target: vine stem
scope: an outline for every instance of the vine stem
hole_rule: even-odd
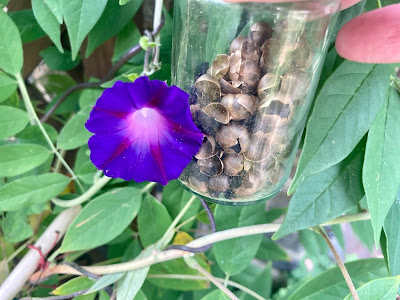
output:
[[[166,251],[154,251],[150,256],[135,260],[123,263],[100,266],[90,266],[84,268],[93,274],[100,275],[114,273],[131,271],[153,265],[159,263],[183,257],[189,253],[187,251],[171,249]],[[276,223],[272,224],[263,224],[230,229],[210,234],[197,239],[187,244],[186,246],[193,247],[200,247],[226,240],[240,237],[266,233],[272,233],[277,231],[281,225],[281,223]],[[61,265],[56,265],[46,270],[46,274],[43,276],[49,276],[55,274],[69,274],[80,275],[77,271],[67,266]],[[370,214],[365,213],[363,214],[357,214],[341,217],[341,223],[348,222],[353,222],[363,220]],[[31,283],[36,281],[38,274],[31,277]],[[338,224],[334,219],[329,223]]]
[[[197,261],[193,258],[194,254],[192,254],[185,256],[184,259],[187,265],[191,268],[198,271],[201,274],[205,277],[217,287],[231,299],[234,300],[239,300],[239,298],[230,291],[225,285],[218,281],[215,277],[202,267],[199,265]]]
[[[171,274],[150,274],[146,277],[148,278],[161,279],[172,279],[193,280],[209,280],[206,277],[198,275],[193,275]],[[268,300],[263,297],[250,289],[236,282],[228,280],[226,282],[228,285],[238,289],[250,295],[256,299],[259,300]],[[226,279],[215,277],[214,277],[218,282],[224,283]]]
[[[34,109],[24,81],[21,75],[21,73],[17,73],[15,76],[27,111],[32,125],[36,124],[38,126],[46,140],[51,149],[57,158],[64,166],[78,185],[83,192],[84,189],[80,182],[78,178],[68,164],[57,150],[54,145],[43,126],[38,117]]]
[[[334,256],[340,270],[348,286],[352,296],[354,300],[360,300],[355,287],[347,270],[344,264],[336,250],[329,238],[325,232],[321,227],[317,227],[316,230],[325,240]]]
[[[162,21],[162,16],[163,0],[156,0],[155,3],[154,13],[153,22],[153,28],[158,28],[160,25]],[[153,59],[153,63],[156,67],[157,66],[159,65],[160,43],[160,35],[157,35],[155,38],[155,42],[157,46],[156,45],[155,54]]]

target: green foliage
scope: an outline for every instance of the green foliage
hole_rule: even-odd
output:
[[[226,294],[219,290],[216,290],[206,295],[205,297],[201,298],[201,300],[228,300],[230,299]]]
[[[61,193],[66,187],[70,181],[70,178],[60,174],[54,173],[49,173],[36,176],[30,176],[19,179],[7,184],[0,188],[0,211],[14,211],[35,204],[45,202]]]
[[[126,187],[113,190],[102,195],[91,201],[80,213],[71,225],[66,234],[61,247],[61,252],[75,251],[89,249],[102,245],[110,241],[117,236],[132,222],[139,210],[141,205],[141,194],[139,190],[135,188],[130,188]],[[102,231],[102,235],[95,234]]]
[[[394,201],[400,186],[400,161],[398,156],[400,147],[400,125],[397,118],[400,114],[400,95],[398,91],[390,87],[386,98],[378,114],[369,131],[363,170],[363,181],[369,210],[371,214],[371,219],[374,231],[375,242],[378,246],[381,232],[386,217]]]
[[[0,37],[1,35],[0,44],[0,68],[4,71],[12,75],[16,74],[22,69],[23,61],[23,54],[21,36],[17,27],[10,17],[2,10],[0,10]]]
[[[72,56],[72,60],[76,59],[79,49],[82,43],[85,38],[95,25],[100,18],[104,10],[108,0],[77,0],[73,1],[67,0],[61,0],[64,20],[67,27],[71,46]]]
[[[54,70],[62,71],[66,71],[70,70],[74,68],[78,65],[80,64],[81,60],[79,57],[74,61],[71,60],[71,52],[69,51],[64,51],[64,53],[60,53],[56,47],[52,46],[49,47],[41,51],[40,54],[44,61],[48,67]]]
[[[213,250],[218,264],[223,271],[230,275],[233,275],[239,273],[247,267],[255,256],[261,243],[262,237],[261,235],[253,235],[220,242],[213,246]],[[263,210],[259,209],[264,205],[262,203],[257,205],[242,207],[231,207],[218,205],[215,210],[215,216],[216,226],[219,231],[233,228],[253,225],[262,223],[263,217]]]
[[[316,100],[313,111],[308,122],[304,145],[296,173],[289,191],[291,194],[298,187],[300,183],[312,175],[323,171],[338,163],[348,156],[368,130],[375,118],[388,92],[390,68],[385,65],[373,65],[356,63],[348,61],[344,61],[332,74],[325,83]],[[369,88],[374,85],[374,89]]]
[[[0,139],[2,139],[13,136],[23,130],[29,122],[29,117],[27,113],[23,110],[7,106],[0,106]]]
[[[14,80],[5,74],[4,73],[0,73],[0,102],[2,102],[11,96],[14,92],[16,90],[17,84]]]
[[[392,300],[396,298],[400,281],[400,277],[388,277],[386,278],[382,278],[371,281],[365,284],[358,289],[357,288],[357,293],[360,299],[371,300],[379,299],[382,300]],[[344,300],[349,300],[354,298],[349,294]]]
[[[93,280],[85,276],[81,276],[70,280],[69,281],[53,290],[52,294],[57,295],[66,295],[74,293],[88,288],[93,284]]]
[[[8,212],[4,219],[2,220],[1,225],[2,230],[4,234],[4,238],[6,242],[11,243],[15,243],[20,242],[32,236],[33,234],[33,230],[31,226],[27,222],[27,218],[26,211],[22,210],[17,211]]]
[[[400,275],[400,261],[398,258],[400,254],[400,233],[399,229],[400,225],[400,221],[399,217],[400,213],[400,193],[399,193],[395,202],[392,206],[385,221],[384,228],[387,240],[387,256],[389,272],[391,276],[395,276]]]
[[[46,34],[39,25],[36,20],[32,10],[23,10],[21,11],[11,12],[10,15],[14,22],[18,28],[21,36],[22,43],[30,42],[45,36]]]

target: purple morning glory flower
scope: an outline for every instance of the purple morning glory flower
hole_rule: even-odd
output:
[[[148,181],[155,181],[165,185],[169,180],[178,178],[191,159],[198,151],[202,143],[203,135],[193,122],[188,103],[188,94],[175,86],[168,87],[166,83],[158,80],[150,80],[146,77],[141,77],[130,83],[117,82],[110,88],[106,89],[96,103],[86,124],[86,128],[94,134],[89,140],[89,147],[91,151],[90,159],[97,168],[104,171],[105,175],[114,178],[121,178],[128,181],[133,179],[137,182]]]

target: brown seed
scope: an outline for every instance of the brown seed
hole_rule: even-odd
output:
[[[230,53],[235,53],[237,51],[241,52],[242,50],[243,43],[247,40],[247,38],[243,36],[239,36],[233,40],[230,46]]]
[[[229,189],[229,177],[223,174],[218,176],[210,178],[208,182],[208,185],[209,189],[215,192],[224,192]]]
[[[212,102],[216,101],[220,98],[221,94],[221,88],[219,83],[217,79],[212,76],[208,74],[205,74],[200,77],[197,80],[195,84],[197,91],[197,95],[199,100],[202,107]]]
[[[204,113],[212,118],[216,121],[223,124],[227,124],[229,122],[230,118],[229,113],[226,107],[223,105],[219,103],[212,103],[201,109]]]
[[[191,187],[197,191],[204,194],[205,193],[207,193],[208,189],[207,185],[207,181],[201,180],[204,179],[199,177],[194,174],[193,174],[189,177],[188,181]]]
[[[310,67],[312,63],[313,57],[313,52],[311,48],[306,41],[301,41],[293,52],[292,55],[292,64],[295,69],[306,69]]]
[[[244,160],[242,155],[234,154],[236,155],[231,155],[227,154],[229,155],[224,155],[222,159],[224,167],[224,173],[229,176],[235,176],[237,175],[243,170]]]
[[[237,87],[233,86],[232,83],[226,81],[225,79],[221,78],[220,82],[221,90],[223,94],[236,94],[241,93],[241,90]]]
[[[196,155],[194,156],[198,159],[205,159],[210,158],[216,155],[217,153],[216,148],[216,144],[215,139],[211,136],[206,136],[203,141],[203,143],[200,149]]]
[[[307,93],[309,88],[309,79],[308,75],[304,72],[300,71],[297,71],[292,73],[288,73],[283,76],[280,89],[280,93],[283,94],[287,94],[291,96],[291,97],[294,101],[299,100],[299,99],[304,97]]]
[[[240,149],[240,153],[245,152],[249,144],[249,134],[245,126],[234,123],[229,124],[221,127],[216,135],[216,140],[219,145],[224,149],[233,147],[239,143]]]
[[[258,63],[260,59],[261,53],[259,46],[257,46],[255,42],[250,39],[247,39],[243,44],[241,54],[242,59],[245,60],[250,60]]]
[[[229,115],[232,120],[243,120],[248,118],[255,111],[257,102],[254,96],[243,94],[228,94],[221,99],[221,104],[227,108]]]
[[[241,65],[239,73],[239,77],[238,79],[239,81],[243,81],[241,88],[244,93],[253,93],[257,90],[257,86],[261,77],[261,68],[259,67],[259,63],[251,60],[245,60]]]
[[[250,36],[252,40],[256,43],[256,45],[260,47],[267,39],[271,38],[272,34],[272,29],[268,23],[260,21],[260,22],[255,23],[250,29]]]
[[[199,168],[200,172],[208,176],[215,176],[220,175],[223,171],[223,167],[221,159],[217,156],[213,156],[213,157],[206,159],[202,159],[197,161],[197,165]]]
[[[190,109],[192,117],[194,120],[197,111],[200,110],[200,104],[196,103],[198,104],[194,104],[190,105]]]
[[[261,132],[264,133],[269,133],[273,131],[276,127],[278,122],[280,121],[281,117],[277,115],[271,115],[259,112],[258,112],[253,121],[253,123],[251,129],[251,133]]]
[[[220,54],[222,55],[217,55],[216,59],[212,62],[211,67],[207,70],[207,74],[209,74],[218,79],[220,79],[228,73],[229,67],[229,62],[228,55],[224,54]]]
[[[261,161],[266,159],[270,156],[271,152],[271,148],[268,139],[264,133],[260,132],[255,132],[251,137],[249,146],[247,150],[248,151],[244,153],[245,160],[246,159],[250,161],[255,162]]]
[[[241,51],[236,51],[229,55],[229,61],[230,65],[229,72],[229,77],[232,82],[237,82],[239,79],[239,74],[242,62],[242,60]],[[238,85],[234,84],[232,84],[233,86],[238,87]]]
[[[260,99],[264,99],[267,95],[277,91],[278,86],[280,81],[279,77],[272,73],[266,73],[260,80],[258,84],[257,90],[258,96]]]

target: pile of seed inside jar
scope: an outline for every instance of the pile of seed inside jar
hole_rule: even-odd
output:
[[[274,33],[269,24],[264,22],[257,22],[251,26],[249,37],[239,36],[231,42],[229,53],[217,55],[204,74],[198,77],[194,84],[190,101],[192,115],[195,123],[205,135],[202,147],[186,170],[182,178],[186,185],[200,193],[211,197],[238,200],[251,196],[261,190],[273,189],[285,175],[285,159],[292,153],[293,143],[293,135],[290,131],[290,125],[297,108],[301,106],[302,100],[306,96],[309,77],[305,71],[310,66],[312,57],[307,44],[300,37],[292,41],[279,39],[279,34]]]

